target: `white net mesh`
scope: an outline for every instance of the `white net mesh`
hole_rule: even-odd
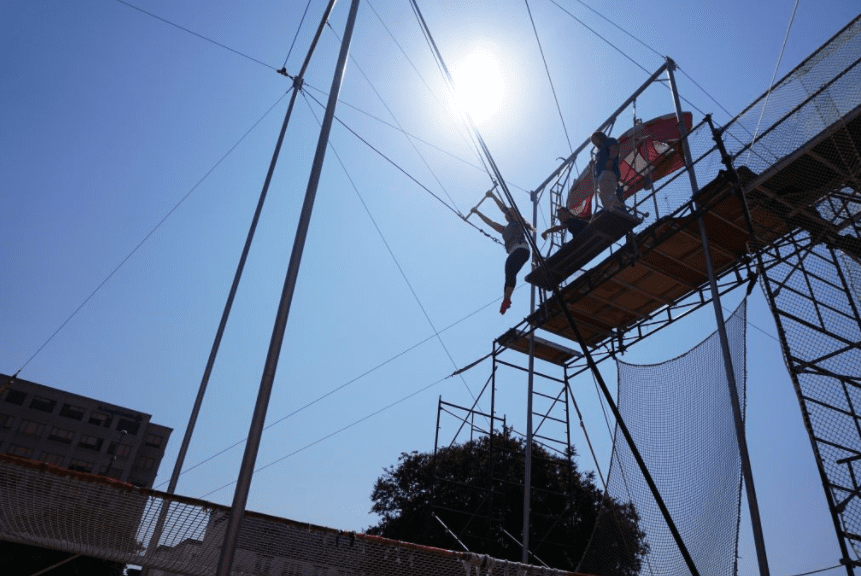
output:
[[[861,25],[860,15],[776,85],[769,95],[757,100],[728,126],[726,143],[738,172],[747,171],[753,184],[746,187],[745,193],[757,235],[768,242],[758,254],[763,283],[812,447],[842,551],[842,562],[855,567],[861,565],[861,458],[861,433],[858,408],[861,367],[861,315],[857,290],[861,255]],[[780,232],[770,237],[763,229]]]
[[[697,567],[702,575],[732,575],[737,572],[735,564],[740,510],[741,462],[737,446],[729,390],[723,366],[719,335],[715,333],[683,356],[658,364],[641,366],[619,362],[619,409]],[[632,501],[638,513],[650,549],[640,574],[690,574],[626,442],[617,431],[615,438],[607,489],[610,495],[622,501]],[[746,306],[744,302],[725,324],[739,397],[743,404],[745,396],[745,374]],[[601,540],[613,537],[617,530],[617,521],[612,514],[602,514],[596,527],[592,544],[579,568],[593,572],[602,560],[590,548],[599,549]]]
[[[0,539],[148,567],[152,576],[163,574],[212,575],[216,569],[230,508],[206,502],[139,488],[102,477],[76,472],[11,456],[0,456]],[[244,516],[231,574],[294,576],[400,575],[515,576],[564,575],[572,573],[498,560],[484,556],[425,547],[361,534],[349,533],[249,512]],[[158,545],[152,541],[163,505],[168,507]]]

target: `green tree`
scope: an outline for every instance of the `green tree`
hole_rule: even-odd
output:
[[[372,495],[372,511],[381,517],[379,523],[369,528],[368,533],[398,540],[442,548],[459,549],[457,542],[434,516],[438,517],[470,551],[512,561],[521,561],[521,547],[513,538],[521,539],[523,519],[523,490],[525,442],[507,429],[491,438],[485,437],[439,450],[436,455],[416,452],[402,453],[396,466],[388,467],[375,483]],[[578,472],[572,451],[569,458],[552,454],[538,444],[533,444],[530,550],[551,568],[573,571],[590,543],[590,568],[602,576],[632,576],[638,574],[648,548],[638,524],[638,515],[632,505],[605,498],[594,482],[593,474]],[[603,529],[600,537],[591,539],[598,516],[612,529]],[[596,557],[601,571],[593,569]]]

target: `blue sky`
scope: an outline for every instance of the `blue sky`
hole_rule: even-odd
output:
[[[137,0],[134,5],[188,30],[182,30],[116,1],[62,2],[7,0],[0,2],[0,199],[5,233],[0,248],[0,371],[144,411],[175,430],[156,484],[167,482],[287,106],[290,81],[274,70],[298,71],[323,5],[315,0],[291,50],[305,3],[260,1],[251,9],[223,0],[197,1]],[[490,351],[492,342],[528,312],[528,289],[519,289],[507,316],[498,315],[504,251],[461,221],[425,190],[338,124],[333,131],[284,344],[258,462],[249,503],[253,510],[348,530],[361,530],[376,521],[369,513],[372,482],[404,451],[433,449],[437,399],[466,406],[489,374],[485,364],[460,379],[444,377]],[[779,58],[795,3],[774,1],[558,3],[594,30],[590,31],[551,1],[533,0],[529,3],[570,140],[575,147],[662,63],[661,53],[678,62],[680,91],[689,102],[724,123],[767,89]],[[488,177],[442,106],[443,85],[407,2],[362,2],[338,114],[344,122],[435,194],[465,213],[490,185]],[[205,462],[182,476],[177,492],[229,505],[243,446],[206,460],[246,437],[323,112],[312,100],[299,97],[186,465]],[[748,340],[749,441],[773,574],[788,575],[834,565],[840,557],[810,449],[768,310],[758,289],[750,300]],[[529,194],[570,151],[524,2],[420,2],[439,48],[452,66],[479,46],[495,54],[506,83],[500,109],[480,129],[523,211]],[[800,1],[778,70],[778,79],[858,14],[858,0]],[[716,329],[707,309],[631,349],[625,361],[653,363],[679,355]],[[338,48],[336,33],[326,30],[307,74],[307,93],[324,103]],[[575,384],[587,409],[586,423],[606,467],[610,439],[598,413],[590,380]],[[500,407],[514,424],[524,419],[525,381],[508,379],[510,404]],[[672,112],[669,95],[650,95],[638,102],[638,114],[649,117]],[[178,207],[60,331],[50,337],[185,196]],[[756,569],[751,537],[743,521],[741,574]],[[349,2],[336,6],[332,27],[340,36]],[[592,468],[581,436],[575,436],[583,468]],[[586,7],[592,8],[647,45],[637,42]],[[606,362],[601,370],[612,385],[616,369]],[[336,392],[290,417],[285,417],[346,383]],[[417,137],[414,148],[397,126]],[[731,310],[741,296],[733,295],[724,304]]]

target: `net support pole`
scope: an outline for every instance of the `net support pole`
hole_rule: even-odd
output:
[[[274,380],[304,247],[332,124],[344,73],[359,4],[359,0],[352,0],[351,6],[332,83],[328,101],[302,208],[288,268],[256,402],[230,515],[216,573],[217,576],[229,576],[233,561],[241,523],[244,514]]]
[[[733,415],[735,430],[752,527],[759,568],[761,576],[770,576],[765,547],[760,516],[746,439],[744,422],[741,411],[741,407],[724,320],[720,297],[711,258],[709,242],[702,214],[697,218],[715,315]],[[667,57],[667,73],[675,111],[678,122],[684,159],[693,195],[699,191],[691,155],[687,140],[687,130],[683,120],[682,111],[674,75],[675,63]]]
[[[304,81],[304,75],[319,39],[337,0],[330,0],[300,72],[296,75],[290,101],[276,144],[270,164],[240,259],[229,293],[199,388],[189,421],[166,492],[170,494],[174,494],[200,409],[211,374],[244,268],[271,182],[298,93]]]
[[[554,285],[552,290],[564,316],[583,352],[584,357],[598,384],[630,449],[659,508],[691,574],[695,576],[699,576],[699,572],[683,540],[637,447],[596,364],[575,322],[562,297],[558,286]],[[515,213],[516,220],[522,224],[522,217],[500,171],[480,133],[471,120],[469,125],[495,177],[495,181],[499,183],[502,193]],[[538,250],[537,241],[532,235],[525,233],[537,262],[537,266],[550,275],[546,263]],[[434,44],[434,51],[438,60],[441,64],[449,81],[451,77],[438,50]],[[666,65],[662,66],[646,83],[650,83],[656,80]],[[563,169],[566,164],[564,161],[559,170]],[[571,160],[576,156],[576,152],[571,156]],[[642,90],[646,87],[644,83]]]
[[[248,256],[280,153],[298,93],[302,86],[304,75],[336,0],[330,0],[299,74],[296,75],[289,104],[282,125],[246,239],[222,315],[201,380],[197,394],[166,491],[169,494],[174,494],[190,444],[205,394],[217,356]],[[153,534],[150,539],[152,550],[158,547],[168,510],[165,505],[160,512]],[[147,576],[150,570],[144,566],[142,574]]]
[[[641,455],[601,374],[561,294],[559,287],[554,284],[552,290],[553,296],[560,306],[561,311],[581,348],[584,357],[604,397],[612,411],[619,430],[623,435],[640,470],[671,533],[692,576],[699,576],[699,572],[652,477],[644,460]],[[523,219],[505,182],[482,137],[475,126],[471,126],[478,142],[509,204],[515,212],[516,220],[522,223]],[[525,233],[538,265],[549,277],[549,270],[538,249],[536,240],[532,235]]]
[[[711,117],[706,117],[712,131],[712,135],[727,171],[736,187],[751,238],[754,244],[751,250],[756,252],[758,267],[762,270],[764,281],[763,286],[769,306],[776,319],[779,313],[774,308],[776,300],[776,295],[772,289],[762,257],[763,250],[760,249],[760,242],[757,240],[745,196],[731,158],[722,139],[723,129],[719,130],[715,127]],[[841,552],[841,564],[846,566],[848,576],[854,576],[854,566],[850,560],[845,538],[838,537],[838,542]],[[830,490],[825,490],[826,499],[831,515],[837,535],[842,533],[834,500]],[[787,344],[786,335],[780,322],[776,322],[776,327],[785,359],[791,357]],[[817,456],[817,466],[823,486],[827,486],[829,481]],[[814,453],[817,454],[816,445],[813,440],[814,436],[805,417],[805,423]],[[797,392],[801,394],[796,374],[790,370],[790,375]]]
[[[523,513],[522,546],[521,564],[529,564],[529,555],[531,516],[532,456],[533,428],[533,401],[534,379],[535,349],[535,330],[531,330],[529,335],[528,356],[528,379],[526,429],[525,464]],[[533,209],[533,245],[537,247],[537,218],[538,190],[531,192],[531,198]],[[530,316],[536,312],[536,293],[537,287],[531,283],[530,298]]]
[[[487,534],[491,534],[494,529],[494,504],[495,488],[494,477],[495,469],[494,464],[495,458],[494,445],[495,425],[495,401],[497,362],[497,356],[500,349],[495,341],[492,344],[492,370],[490,378],[491,396],[490,421],[490,429],[488,437],[488,449],[489,455],[488,478],[489,495],[487,521],[486,520]],[[505,431],[505,425],[503,420],[503,434]]]

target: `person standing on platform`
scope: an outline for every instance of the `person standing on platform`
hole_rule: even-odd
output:
[[[524,221],[522,226],[516,215],[516,211],[505,206],[495,195],[492,191],[488,191],[486,196],[493,199],[506,218],[507,224],[504,226],[490,219],[479,211],[477,207],[473,207],[470,212],[475,213],[489,226],[501,234],[508,255],[505,265],[504,297],[500,309],[500,314],[504,314],[511,305],[511,296],[516,284],[516,276],[530,257],[530,250],[526,237],[524,227],[531,232],[532,227]]]
[[[617,192],[619,181],[621,177],[619,159],[619,142],[614,138],[609,137],[601,131],[595,131],[590,138],[592,144],[598,149],[595,160],[593,176],[598,188],[598,194],[604,209],[615,209],[624,210],[624,205]]]

